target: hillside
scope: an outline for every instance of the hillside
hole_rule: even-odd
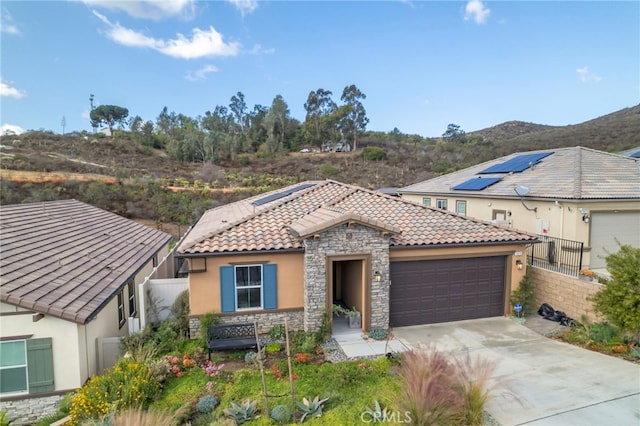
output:
[[[244,153],[216,164],[189,163],[173,160],[166,151],[141,145],[124,132],[111,139],[88,134],[57,135],[45,132],[33,132],[17,136],[0,136],[0,166],[2,170],[1,202],[6,204],[74,197],[128,217],[161,222],[192,223],[204,209],[268,190],[305,180],[329,178],[371,189],[405,186],[440,174],[447,173],[514,152],[579,145],[609,152],[616,152],[640,146],[640,104],[577,125],[565,126],[550,126],[514,121],[466,134],[466,138],[458,142],[449,142],[439,138],[425,139],[418,136],[372,132],[363,135],[358,152],[343,153],[295,152],[271,156]],[[384,158],[379,161],[364,160],[362,150],[372,148],[384,151]],[[168,194],[161,195],[156,188],[163,188]],[[185,194],[174,194],[187,189]]]

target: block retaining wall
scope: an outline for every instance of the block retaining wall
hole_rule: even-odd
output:
[[[550,305],[556,310],[562,311],[568,316],[578,321],[581,321],[582,316],[585,315],[588,322],[595,322],[605,320],[600,316],[598,316],[593,308],[593,304],[587,299],[602,288],[602,284],[598,282],[587,281],[571,276],[535,267],[530,267],[529,274],[533,284],[536,303],[537,308],[544,302]]]

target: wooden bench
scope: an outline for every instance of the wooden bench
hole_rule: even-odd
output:
[[[257,348],[254,325],[250,323],[243,323],[241,324],[232,324],[210,325],[207,332],[208,355],[211,360],[211,352],[215,350],[227,350]]]

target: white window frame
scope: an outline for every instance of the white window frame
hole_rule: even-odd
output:
[[[135,317],[137,313],[136,295],[135,290],[135,281],[132,279],[127,282],[128,296],[129,313],[129,317]]]
[[[9,366],[0,366],[0,370],[16,369],[20,368],[24,368],[25,373],[25,377],[26,389],[23,391],[19,391],[2,393],[3,396],[29,394],[29,381],[28,368],[27,347],[26,340],[22,339],[17,339],[15,340],[9,340],[0,342],[0,344],[22,342],[23,346],[24,354],[24,364],[17,364]]]
[[[436,208],[446,210],[448,209],[448,200],[446,199],[436,199]]]
[[[456,213],[461,214],[466,216],[467,214],[467,204],[466,200],[456,200]],[[460,206],[463,206],[463,209],[460,209]]]
[[[431,198],[429,197],[423,197],[422,200],[423,205],[426,206],[431,206]]]
[[[264,306],[264,272],[262,264],[252,264],[248,265],[234,265],[234,287],[235,293],[234,298],[236,311],[252,310],[262,310]],[[246,268],[249,272],[252,267],[260,267],[260,285],[255,285],[257,284],[242,286],[238,286],[238,282],[237,279],[238,275],[237,271],[241,268]],[[240,308],[238,303],[239,299],[239,289],[245,290],[249,289],[254,289],[257,288],[260,290],[260,306],[252,306]],[[246,276],[250,278],[248,272]]]
[[[118,319],[118,323],[120,328],[125,324],[126,320],[126,316],[124,304],[124,291],[120,291],[117,296],[117,303]]]

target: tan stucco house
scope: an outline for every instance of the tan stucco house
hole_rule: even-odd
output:
[[[209,210],[200,219],[178,246],[176,256],[188,259],[191,326],[194,331],[199,327],[199,316],[211,312],[218,312],[223,322],[258,322],[263,333],[288,318],[290,328],[308,331],[318,330],[325,319],[331,322],[332,304],[344,304],[361,312],[363,330],[504,315],[510,311],[507,300],[522,278],[525,246],[536,241],[534,236],[347,184],[327,180],[305,182]]]
[[[584,147],[573,147],[516,153],[399,189],[402,198],[434,207],[543,236],[555,237],[584,243],[585,248],[582,263],[583,268],[600,269],[606,267],[604,258],[608,252],[616,252],[620,243],[640,247],[640,159],[612,154]]]
[[[170,251],[171,235],[75,200],[56,201],[0,206],[0,296],[0,399],[4,401],[44,395],[59,394],[81,387],[87,379],[109,365],[103,358],[100,342],[105,337],[120,337],[127,334],[129,318],[138,318],[140,311],[138,285]]]

